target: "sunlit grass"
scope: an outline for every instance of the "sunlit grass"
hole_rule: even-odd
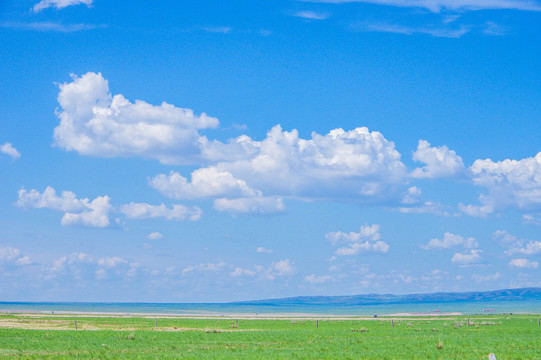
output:
[[[0,317],[0,359],[18,358],[25,359],[176,359],[180,358],[199,359],[227,358],[232,359],[421,359],[488,359],[488,353],[495,353],[498,359],[541,359],[541,329],[538,325],[537,316],[520,315],[502,316],[451,317],[435,319],[422,318],[363,320],[317,320],[308,319],[286,320],[197,319],[124,317],[86,317],[53,315],[41,316],[23,316],[8,315]]]

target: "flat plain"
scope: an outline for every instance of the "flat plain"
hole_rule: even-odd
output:
[[[1,314],[0,319],[0,359],[183,359],[433,359],[488,359],[489,353],[494,353],[497,359],[541,359],[541,327],[538,315],[510,315],[389,317],[348,319],[291,317],[280,319],[258,319],[226,316],[183,318],[172,316],[131,316],[52,314]]]

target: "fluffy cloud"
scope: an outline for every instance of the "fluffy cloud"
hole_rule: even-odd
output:
[[[464,253],[457,253],[452,257],[451,261],[458,264],[472,264],[480,262],[481,258],[480,253],[483,251],[475,249],[473,249],[468,252]]]
[[[34,6],[33,9],[34,12],[38,12],[50,7],[54,7],[57,9],[61,9],[66,7],[75,5],[84,4],[88,6],[92,6],[93,0],[42,0]]]
[[[274,212],[284,210],[281,201],[282,196],[317,198],[339,197],[369,202],[393,199],[397,201],[403,196],[406,174],[406,169],[392,143],[384,138],[380,132],[370,132],[366,127],[348,131],[340,129],[333,130],[325,135],[313,133],[311,139],[300,139],[297,130],[285,131],[279,126],[275,126],[267,134],[263,141],[255,141],[244,135],[225,143],[214,141],[206,144],[204,156],[207,160],[217,162],[212,166],[196,170],[192,173],[191,182],[181,175],[175,172],[157,175],[150,181],[150,185],[166,196],[179,199],[188,198],[221,197],[215,204],[215,208],[222,210],[231,210],[237,212]]]
[[[202,210],[198,207],[189,208],[185,206],[177,204],[169,208],[163,204],[157,206],[144,203],[132,203],[121,206],[120,211],[130,219],[144,219],[162,217],[171,220],[183,220],[198,221],[202,215]]]
[[[521,239],[503,230],[498,230],[492,234],[492,240],[501,244],[507,248],[505,254],[510,256],[515,254],[528,255],[535,255],[541,253],[541,241],[537,241],[525,239]]]
[[[4,267],[19,266],[28,265],[32,263],[31,259],[27,256],[21,256],[21,250],[7,246],[0,246],[0,268]]]
[[[476,160],[470,169],[475,186],[485,187],[488,193],[480,196],[480,201],[482,205],[461,205],[460,210],[469,215],[476,216],[486,216],[495,211],[513,208],[524,211],[528,211],[541,209],[541,152],[534,157],[518,160],[506,160],[495,162],[489,159],[485,160]]]
[[[247,269],[243,269],[239,267],[236,267],[235,270],[230,273],[230,275],[234,277],[247,276],[252,276],[256,275],[256,272],[252,270]]]
[[[443,9],[454,10],[471,10],[494,9],[510,9],[530,11],[541,11],[541,6],[538,1],[532,0],[457,0],[373,0],[307,0],[312,2],[331,3],[337,4],[358,2],[361,3],[368,3],[384,5],[400,7],[417,7],[424,8],[437,13]]]
[[[201,149],[206,141],[197,130],[218,126],[218,120],[203,114],[196,116],[192,110],[179,108],[166,103],[156,106],[140,101],[130,102],[120,94],[112,96],[107,82],[100,73],[89,72],[79,77],[72,75],[72,82],[59,85],[60,91],[58,99],[61,109],[58,113],[60,121],[54,132],[55,144],[65,150],[76,151],[80,154],[103,157],[123,157],[138,156],[157,159],[163,163],[186,163],[200,157]]]
[[[277,262],[273,262],[269,268],[270,272],[273,276],[277,276],[294,275],[297,271],[295,264],[289,259],[285,259]]]
[[[264,248],[265,247],[258,247],[256,250],[257,253],[267,253],[269,254],[273,252],[272,250]]]
[[[163,238],[163,235],[161,233],[157,232],[153,232],[147,235],[147,237],[148,239],[153,240],[158,240]]]
[[[413,160],[427,164],[424,167],[416,169],[409,175],[415,178],[430,178],[430,179],[456,176],[464,172],[464,165],[462,159],[453,151],[448,149],[447,146],[435,147],[431,147],[429,142],[423,140],[419,140],[417,149],[413,154]]]
[[[2,153],[8,155],[13,159],[17,159],[21,157],[21,154],[13,147],[11,143],[7,142],[1,145],[0,146],[0,153]]]
[[[138,270],[141,266],[140,264],[121,257],[113,256],[115,257],[94,258],[85,253],[77,252],[61,257],[54,261],[52,265],[45,268],[45,280],[59,279],[63,281],[68,281],[75,280],[78,286],[90,281],[94,280],[103,281],[111,278],[130,279],[137,275]]]
[[[474,248],[478,247],[478,244],[473,237],[467,238],[467,239],[459,235],[451,234],[453,233],[445,232],[443,239],[434,238],[429,241],[427,245],[421,246],[424,249],[448,249],[452,247],[459,246],[463,246],[467,248]]]
[[[250,188],[244,180],[236,179],[229,171],[220,171],[214,167],[204,168],[193,171],[191,177],[191,182],[188,182],[186,178],[176,172],[171,171],[168,175],[162,174],[156,176],[150,181],[150,185],[166,196],[176,199],[189,199],[222,196],[240,196],[251,197],[260,195],[260,193]]]
[[[348,233],[340,232],[330,232],[326,234],[326,238],[334,245],[344,243],[348,245],[337,249],[335,253],[336,256],[343,256],[356,255],[362,252],[372,252],[387,253],[389,249],[389,245],[379,239],[382,237],[379,231],[380,226],[376,224],[369,226],[361,226],[359,233],[352,232]]]
[[[510,266],[518,268],[526,268],[537,269],[539,265],[539,263],[534,261],[531,261],[527,259],[523,258],[518,258],[516,259],[512,259],[509,263]]]
[[[51,187],[47,187],[42,193],[34,189],[28,191],[24,189],[19,190],[16,205],[23,208],[47,208],[65,212],[61,222],[63,226],[80,225],[94,227],[106,227],[110,225],[109,214],[112,208],[109,196],[99,196],[91,201],[88,198],[78,199],[74,193],[69,191],[63,191],[60,196],[57,195],[55,189]]]

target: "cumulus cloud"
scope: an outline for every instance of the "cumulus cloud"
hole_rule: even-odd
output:
[[[199,134],[198,130],[218,126],[218,120],[203,114],[196,116],[191,109],[179,108],[164,102],[158,107],[139,100],[132,103],[120,94],[112,95],[109,89],[108,81],[99,73],[90,72],[78,77],[72,74],[72,82],[59,84],[60,91],[57,99],[61,108],[58,112],[60,123],[54,130],[55,145],[69,151],[75,151],[83,155],[106,157],[125,157],[138,156],[157,159],[163,163],[189,163],[200,157],[201,149],[207,140]]]
[[[346,233],[338,231],[336,232],[330,232],[325,235],[328,240],[334,245],[346,243],[346,247],[341,247],[335,251],[335,256],[345,256],[356,255],[363,252],[372,252],[387,253],[389,249],[389,245],[383,241],[380,240],[381,236],[379,231],[380,225],[374,224],[370,226],[367,225],[361,226],[359,233],[352,232]]]
[[[2,153],[8,155],[13,159],[17,159],[21,157],[21,154],[13,147],[11,143],[7,142],[1,145],[0,146],[0,153]]]
[[[188,182],[186,178],[176,172],[171,171],[168,175],[162,174],[156,176],[150,181],[150,185],[168,197],[176,199],[192,199],[227,195],[233,197],[238,196],[251,197],[260,195],[260,193],[249,187],[244,180],[236,179],[229,171],[221,171],[214,167],[204,168],[193,171],[191,175],[191,182]]]
[[[517,209],[522,211],[541,210],[541,151],[536,156],[519,160],[506,160],[495,162],[489,159],[483,160],[476,160],[470,169],[474,184],[486,189],[487,193],[480,196],[481,205],[460,205],[460,210],[469,215],[474,216],[487,216],[495,211],[499,211],[511,208]]]
[[[66,7],[75,5],[84,4],[89,7],[93,4],[93,0],[42,0],[34,6],[33,9],[34,12],[39,12],[47,8],[53,7],[57,9],[61,9]]]
[[[497,230],[492,235],[492,240],[502,245],[508,249],[505,252],[505,254],[510,256],[515,254],[528,255],[535,255],[541,253],[541,241],[530,240],[526,239],[522,239],[504,230]]]
[[[202,210],[198,207],[195,206],[191,208],[178,204],[174,205],[170,208],[163,204],[157,206],[144,203],[133,203],[123,205],[120,210],[127,218],[134,219],[144,219],[162,217],[168,220],[182,220],[199,221],[202,215]]]
[[[534,261],[531,261],[527,259],[523,258],[515,258],[517,259],[512,259],[509,263],[510,266],[518,268],[524,268],[537,269],[539,265],[539,263]]]
[[[493,274],[483,275],[476,274],[472,275],[472,278],[477,282],[482,282],[493,281],[498,280],[501,276],[502,275],[498,272],[497,272]]]
[[[142,266],[138,263],[118,256],[98,258],[94,258],[85,253],[79,252],[74,252],[69,255],[58,258],[49,266],[45,267],[45,274],[44,278],[47,280],[57,279],[70,280],[75,280],[78,285],[94,280],[102,281],[112,278],[131,279],[137,275],[138,269]]]
[[[429,241],[427,245],[421,246],[422,248],[427,250],[432,249],[448,249],[452,247],[459,246],[463,246],[466,248],[477,248],[478,244],[473,237],[465,238],[460,235],[453,234],[448,232],[446,232],[443,237],[443,239],[434,238]]]
[[[269,254],[273,252],[272,250],[264,248],[265,247],[258,247],[256,250],[257,253],[267,253]]]
[[[235,277],[248,276],[252,276],[256,275],[256,272],[252,270],[248,269],[244,269],[239,267],[236,267],[235,270],[230,273],[231,276]]]
[[[541,214],[525,214],[522,216],[522,220],[524,224],[527,224],[541,226]]]
[[[429,142],[424,140],[419,140],[417,149],[413,154],[413,160],[427,164],[424,167],[415,169],[411,172],[410,176],[414,178],[430,178],[428,179],[451,177],[456,176],[464,171],[464,165],[461,157],[456,154],[455,151],[449,150],[447,146],[435,147],[431,147]]]
[[[27,256],[22,256],[20,249],[0,245],[0,268],[4,267],[21,266],[28,265],[32,263],[31,259]]]
[[[472,249],[468,252],[464,253],[457,253],[452,257],[451,261],[458,264],[472,264],[480,262],[481,258],[481,255],[480,255],[482,251],[477,249]]]
[[[541,11],[541,4],[535,0],[457,0],[372,0],[306,0],[311,2],[330,3],[336,4],[357,2],[362,3],[368,3],[400,7],[412,7],[425,8],[433,12],[439,12],[443,9],[459,11],[459,10],[509,9],[529,11]]]
[[[34,189],[28,191],[24,188],[18,191],[18,199],[16,206],[24,208],[46,208],[65,212],[62,221],[62,225],[68,226],[75,225],[80,225],[92,227],[106,227],[110,225],[109,214],[112,208],[109,196],[99,196],[91,201],[87,198],[78,199],[74,193],[70,191],[63,191],[59,197],[54,188],[49,186],[41,193]]]
[[[147,235],[147,238],[151,240],[158,240],[163,238],[163,235],[161,233],[157,232],[152,232]]]
[[[297,271],[295,264],[289,259],[287,259],[276,262],[271,263],[270,272],[273,276],[277,276],[294,275]]]
[[[222,210],[231,210],[237,212],[274,212],[283,210],[282,197],[330,198],[337,197],[369,202],[394,200],[398,201],[403,195],[406,178],[406,169],[392,143],[384,138],[380,132],[370,132],[366,127],[348,131],[336,129],[325,135],[313,133],[311,139],[301,139],[296,130],[284,131],[279,125],[272,128],[263,141],[256,141],[244,135],[225,143],[216,141],[208,142],[204,150],[204,157],[209,161],[214,161],[215,165],[192,172],[191,182],[176,172],[156,175],[149,184],[166,196],[173,198],[221,197],[215,203],[215,208]]]

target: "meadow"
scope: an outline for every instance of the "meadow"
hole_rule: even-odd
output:
[[[505,359],[541,359],[541,328],[538,317],[533,315],[504,315],[416,317],[365,319],[355,318],[345,320],[305,318],[283,319],[257,319],[220,317],[212,318],[193,318],[134,316],[100,316],[21,314],[2,314],[0,318],[0,359],[184,359],[470,359],[488,359],[488,354],[495,353],[498,360]]]

